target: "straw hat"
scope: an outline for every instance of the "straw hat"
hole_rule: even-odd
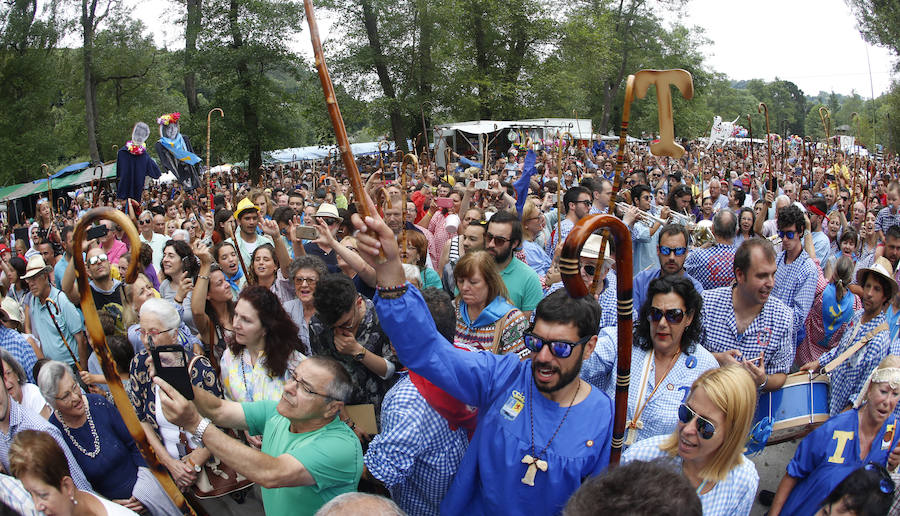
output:
[[[335,219],[340,222],[344,219],[339,215],[337,207],[333,204],[327,203],[322,203],[317,210],[314,217],[327,217]]]
[[[22,278],[27,279],[49,270],[49,266],[47,266],[42,256],[40,254],[33,256],[28,260],[25,272]]]
[[[24,323],[24,318],[22,308],[16,300],[7,296],[0,301],[0,309],[5,312],[8,318],[19,323]]]
[[[878,257],[870,267],[862,268],[857,271],[857,283],[864,286],[867,275],[874,273],[879,275],[888,281],[891,291],[887,299],[892,299],[897,293],[898,289],[898,285],[893,276],[894,271],[889,261],[883,257]]]
[[[598,256],[602,241],[602,236],[597,234],[591,234],[585,243],[581,251],[580,257],[592,259],[596,259]],[[610,264],[612,264],[613,260],[610,254],[610,246],[609,244],[605,247],[604,260]]]

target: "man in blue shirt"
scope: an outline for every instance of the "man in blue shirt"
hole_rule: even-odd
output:
[[[61,291],[51,285],[49,275],[52,269],[48,267],[41,256],[37,255],[29,259],[25,274],[23,275],[32,295],[28,308],[31,324],[31,332],[37,335],[41,342],[44,356],[73,366],[76,358],[83,369],[87,369],[90,350],[84,331],[84,321],[81,313]]]
[[[637,273],[634,278],[633,290],[634,304],[634,317],[637,317],[646,298],[647,290],[651,281],[659,277],[672,276],[684,276],[692,282],[697,292],[702,294],[704,287],[684,270],[684,264],[688,255],[688,249],[689,235],[687,230],[684,226],[677,224],[667,224],[660,231],[659,242],[657,249],[659,264],[657,268],[645,270]]]
[[[367,198],[373,215],[364,222],[354,215],[354,223],[359,230],[359,251],[376,269],[379,292],[376,299],[378,315],[402,362],[461,402],[479,408],[478,427],[441,507],[441,514],[558,514],[571,494],[575,492],[585,478],[599,474],[608,466],[610,451],[612,404],[608,396],[578,378],[583,358],[593,352],[601,309],[591,298],[573,299],[561,290],[542,300],[536,310],[535,321],[525,340],[533,351],[531,358],[521,362],[517,356],[467,352],[453,347],[438,331],[419,292],[406,283],[395,238]],[[378,252],[382,251],[386,259],[378,263]],[[377,237],[364,234],[371,229]]]

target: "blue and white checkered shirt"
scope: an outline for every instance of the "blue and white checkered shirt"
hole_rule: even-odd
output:
[[[663,380],[664,384],[660,386],[646,404],[639,417],[643,426],[638,431],[636,441],[659,435],[668,435],[676,429],[678,420],[677,415],[678,406],[687,399],[693,382],[705,371],[720,366],[715,358],[702,346],[696,345],[692,354],[688,355],[682,353]],[[594,352],[582,363],[581,378],[605,392],[612,398],[615,394],[617,354],[617,339],[616,328],[605,328],[600,331]],[[627,419],[632,421],[639,399],[641,377],[647,360],[652,358],[652,352],[633,345],[629,390]],[[656,365],[651,362],[642,402],[655,390]]]
[[[870,373],[890,351],[889,332],[886,328],[870,339],[867,344],[842,363],[830,373],[829,413],[833,416],[839,413],[849,404],[853,403]],[[866,323],[860,324],[864,310],[858,310],[848,324],[840,343],[819,358],[819,366],[824,366],[854,344],[864,338],[868,333],[879,325],[886,322],[883,311]]]
[[[740,464],[728,472],[724,480],[716,483],[710,491],[699,496],[701,502],[704,515],[718,516],[727,515],[749,515],[752,508],[759,482],[759,477],[755,465],[742,455]],[[662,464],[669,464],[675,471],[682,472],[682,460],[679,456],[671,457],[659,448],[668,435],[654,437],[638,442],[625,451],[622,457],[623,464],[635,461],[657,461]]]
[[[465,429],[450,430],[447,420],[430,406],[406,374],[385,394],[381,412],[381,432],[374,437],[363,460],[369,471],[389,489],[393,500],[409,514],[422,515],[439,515],[441,503],[457,470],[468,445]]]
[[[553,257],[556,246],[559,241],[555,225],[552,229],[552,233],[548,243],[545,249],[549,256]],[[562,241],[565,241],[568,235],[574,227],[574,223],[567,218],[563,218],[560,224],[560,232],[562,236]]]
[[[616,328],[618,321],[617,302],[617,278],[615,270],[610,270],[603,281],[603,289],[598,300],[601,307],[601,317],[599,329],[606,328]],[[550,286],[545,294],[545,297],[551,293],[564,287],[563,282],[557,282]]]
[[[19,514],[25,516],[40,516],[45,514],[35,508],[32,497],[21,482],[14,477],[4,474],[0,474],[0,501],[15,511],[15,514]]]
[[[778,255],[776,261],[777,270],[775,274],[774,285],[771,295],[776,297],[793,310],[794,332],[799,332],[804,325],[814,300],[818,276],[818,268],[806,252],[802,251],[796,259],[789,264],[785,263],[786,252],[782,251]]]
[[[684,268],[691,276],[700,282],[704,290],[708,290],[731,285],[735,279],[733,265],[736,249],[732,244],[716,244],[711,247],[695,249],[690,251],[685,261]]]
[[[892,208],[888,206],[879,210],[875,223],[875,230],[884,233],[886,233],[889,228],[894,225],[900,224],[900,210],[895,214],[892,213]]]
[[[0,347],[8,352],[24,368],[29,383],[36,383],[32,373],[33,367],[37,360],[34,350],[22,334],[12,329],[0,325]]]
[[[51,435],[63,451],[67,460],[71,477],[78,489],[92,492],[93,489],[71,452],[60,431],[37,413],[23,407],[13,399],[9,398],[9,434],[0,431],[0,461],[6,471],[10,471],[9,454],[9,448],[15,435],[19,432],[25,430],[33,430],[45,432]]]
[[[709,352],[718,353],[733,349],[739,350],[743,358],[748,360],[756,358],[764,352],[765,374],[787,373],[793,363],[795,336],[792,312],[784,303],[770,295],[762,310],[742,334],[738,333],[732,297],[732,287],[722,287],[711,290],[706,290],[702,293],[703,301],[702,313],[703,331],[702,344]]]

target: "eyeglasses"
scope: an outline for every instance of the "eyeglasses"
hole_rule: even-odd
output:
[[[314,278],[309,278],[298,277],[294,278],[294,285],[300,285],[307,284],[311,286],[316,284],[318,279]]]
[[[796,237],[795,236],[799,235],[799,232],[793,231],[778,231],[778,236],[783,239],[787,238],[788,239],[793,239]]]
[[[596,265],[592,264],[583,264],[581,267],[587,275],[592,276],[595,274],[596,270]]]
[[[105,254],[99,254],[88,258],[88,264],[90,265],[94,265],[100,262],[107,261],[108,261],[108,256]]]
[[[714,424],[696,413],[695,411],[685,404],[681,404],[678,409],[678,418],[681,423],[686,424],[696,418],[696,425],[699,435],[705,440],[709,440],[714,436],[716,429]]]
[[[879,486],[880,491],[885,494],[890,494],[894,492],[895,484],[886,470],[882,467],[874,463],[870,463],[863,467],[867,471],[877,471],[880,477]]]
[[[326,225],[333,225],[338,223],[338,219],[329,217],[317,217],[317,219],[321,222]]]
[[[592,202],[591,200],[582,200],[578,201],[574,201],[576,205],[577,204],[582,204],[587,207],[590,206],[591,206]]]
[[[560,340],[547,340],[537,336],[529,329],[523,334],[525,346],[531,351],[537,353],[542,349],[544,345],[548,345],[551,353],[559,358],[565,358],[569,357],[576,346],[584,344],[589,341],[592,336],[592,334],[576,342],[572,342]]]
[[[80,386],[76,382],[70,390],[65,392],[62,396],[56,396],[55,399],[62,402],[69,403],[73,402],[81,397],[82,393]]]
[[[151,219],[139,219],[138,222],[140,224],[147,224],[151,223]]]
[[[499,245],[504,245],[509,242],[510,242],[510,238],[503,237],[494,235],[490,233],[485,233],[485,242],[487,243],[492,241],[496,241]]]
[[[320,393],[312,390],[306,383],[302,378],[297,377],[293,370],[288,370],[291,382],[292,380],[299,385],[307,394],[319,396],[328,399],[334,399],[332,396]]]
[[[174,328],[163,330],[146,330],[142,328],[138,330],[140,337],[145,337],[156,338],[161,334],[169,332],[174,330]]]
[[[660,253],[668,257],[672,252],[676,256],[680,256],[684,255],[687,251],[687,247],[673,247],[663,246],[659,245],[658,248]]]
[[[666,320],[670,323],[676,324],[681,323],[685,315],[683,310],[675,308],[676,309],[671,309],[663,310],[657,307],[653,307],[651,306],[648,311],[648,321],[654,322],[658,322],[665,316]]]

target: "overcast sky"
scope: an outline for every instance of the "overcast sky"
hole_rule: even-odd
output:
[[[681,19],[684,25],[703,27],[711,44],[703,49],[708,67],[736,80],[757,78],[767,80],[778,78],[794,82],[805,94],[814,95],[821,91],[849,94],[854,90],[866,99],[871,97],[870,78],[866,54],[867,46],[855,26],[855,20],[844,0],[690,0]],[[149,2],[125,0],[135,6],[134,15],[143,21],[154,35],[157,44],[175,48],[183,45],[179,27],[160,24],[167,11],[177,7],[166,1]],[[868,46],[872,82],[876,96],[886,92],[890,86],[894,58],[889,51],[880,47]],[[312,55],[309,35],[305,29],[290,46],[308,58]],[[320,14],[318,19],[321,37],[326,41],[331,23]]]

